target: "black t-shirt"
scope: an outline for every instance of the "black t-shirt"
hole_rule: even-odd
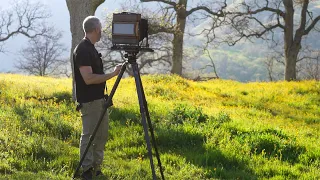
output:
[[[87,85],[84,81],[79,69],[82,66],[91,66],[94,75],[95,74],[104,74],[102,61],[98,52],[88,38],[84,38],[78,45],[73,52],[74,68],[76,87],[76,93],[77,101],[80,103],[84,103],[103,98],[104,96],[104,91],[106,84],[105,82],[100,84],[93,84]]]

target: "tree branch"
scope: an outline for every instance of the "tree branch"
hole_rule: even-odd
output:
[[[264,30],[258,31],[251,31],[250,33],[249,28],[250,27],[244,27],[248,24],[242,25],[244,24],[240,22],[242,21],[233,22],[236,21],[234,18],[232,20],[233,28],[238,32],[240,37],[236,42],[237,42],[243,38],[244,37],[248,38],[251,37],[261,38],[262,36],[268,32],[273,31],[271,30],[275,29],[279,27],[282,28],[284,27],[280,24],[269,25],[267,26],[258,19],[255,17],[249,16],[251,17],[246,17],[243,19],[248,19],[253,20],[259,24],[263,29]],[[244,32],[246,31],[249,31],[248,33]],[[245,21],[244,23],[246,23]]]
[[[45,26],[40,26],[40,21],[47,19],[50,15],[46,13],[46,12],[42,4],[36,3],[38,4],[30,4],[28,0],[15,4],[11,11],[1,13],[0,32],[0,42],[4,42],[13,36],[19,34],[21,34],[29,38],[33,38],[40,35],[44,35],[48,30]],[[11,27],[15,25],[17,27]],[[12,10],[14,13],[13,15]]]
[[[166,0],[139,0],[142,2],[161,2],[172,6],[176,6],[177,4],[176,3],[169,0],[170,1]]]
[[[271,7],[264,7],[259,9],[253,10],[253,11],[249,9],[249,8],[248,6],[248,11],[246,12],[229,12],[231,11],[224,13],[226,14],[230,14],[245,15],[250,15],[257,14],[261,12],[267,11],[275,13],[283,17],[285,16],[285,13],[279,9],[269,8]]]
[[[222,10],[223,9],[227,6],[223,6],[221,10],[217,11],[219,12],[214,12],[207,7],[205,6],[200,6],[193,8],[188,11],[187,10],[186,16],[188,16],[197,11],[202,10],[212,15],[219,17],[223,17],[224,15]]]
[[[309,33],[315,26],[320,20],[320,14],[319,16],[315,18],[307,29],[305,30],[303,35],[305,35],[309,34]]]
[[[309,1],[304,1],[302,6],[301,15],[300,22],[300,26],[296,31],[296,33],[294,39],[295,42],[300,42],[305,30],[307,15],[307,13]]]

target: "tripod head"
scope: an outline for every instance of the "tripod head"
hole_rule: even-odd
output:
[[[117,51],[124,51],[128,53],[131,52],[140,52],[138,51],[147,52],[153,52],[155,51],[151,48],[149,48],[149,45],[143,46],[139,46],[125,45],[121,45],[113,44],[113,45],[110,49],[110,50]]]
[[[123,56],[126,58],[127,58],[129,63],[132,64],[136,63],[137,57],[135,56],[139,53],[137,52],[125,52],[127,53]]]
[[[136,61],[137,57],[136,57],[139,52],[154,52],[154,50],[148,47],[135,46],[121,45],[113,45],[111,48],[111,50],[116,51],[125,51],[125,53],[124,57],[127,58],[129,63],[131,64],[136,63]]]

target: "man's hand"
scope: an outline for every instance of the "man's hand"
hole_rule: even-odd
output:
[[[122,67],[122,64],[118,64],[120,65],[116,65],[113,72],[114,76],[117,76],[119,74]]]
[[[122,67],[122,65],[120,64],[115,67],[113,72],[112,73],[104,74],[93,74],[91,66],[81,66],[79,69],[84,81],[87,85],[94,84],[99,84],[104,82],[118,75]]]

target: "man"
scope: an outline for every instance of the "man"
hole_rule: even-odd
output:
[[[89,141],[89,137],[93,132],[94,128],[98,121],[105,102],[104,96],[104,92],[106,84],[106,81],[119,74],[122,65],[115,66],[113,73],[105,74],[103,71],[103,64],[100,55],[93,45],[100,40],[102,27],[98,18],[94,16],[88,16],[83,22],[83,29],[85,33],[85,36],[75,49],[73,53],[74,67],[76,87],[76,95],[78,103],[80,103],[80,109],[82,121],[82,132],[80,142],[80,159],[83,155],[86,147]],[[83,179],[90,180],[94,176],[102,175],[101,166],[104,154],[104,150],[108,135],[108,113],[106,113],[103,119],[91,146],[88,151],[82,164],[83,172],[81,176]]]

